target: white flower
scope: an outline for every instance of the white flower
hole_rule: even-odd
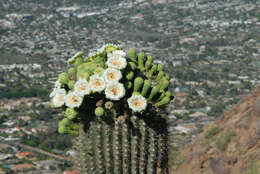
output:
[[[96,92],[100,92],[104,90],[106,85],[104,78],[99,76],[96,74],[94,75],[93,75],[90,77],[89,84],[92,91]]]
[[[55,89],[52,93],[53,100],[52,98],[53,106],[56,107],[60,107],[64,105],[65,101],[66,91],[63,89]]]
[[[83,99],[81,96],[79,96],[76,92],[72,92],[68,94],[67,94],[65,98],[66,107],[67,106],[71,108],[79,107],[82,103]]]
[[[49,97],[54,97],[56,90],[61,88],[61,84],[58,79],[55,83],[54,89],[53,90],[50,94]]]
[[[126,54],[123,50],[115,50],[111,53],[108,53],[108,58],[125,58]]]
[[[83,52],[77,52],[73,57],[68,60],[69,65],[70,64],[73,63],[76,59],[77,58],[83,55]]]
[[[90,58],[95,57],[99,55],[103,54],[103,51],[99,49],[95,51],[89,53],[87,57],[86,56],[85,61],[89,59]]]
[[[147,101],[146,100],[143,96],[139,95],[132,95],[127,101],[130,108],[135,112],[139,112],[145,110],[147,105]]]
[[[109,58],[106,63],[108,66],[109,67],[121,70],[122,69],[124,69],[127,65],[126,59],[124,58],[119,58],[121,57],[116,58],[112,57],[113,58]]]
[[[106,88],[105,91],[106,98],[116,101],[122,99],[120,98],[124,97],[125,93],[125,89],[122,83],[114,82],[110,82],[112,83],[108,83]]]
[[[55,88],[61,88],[61,84],[58,79],[55,83]]]
[[[80,79],[75,83],[74,88],[75,92],[80,96],[82,96],[90,94],[91,90],[88,83],[85,79]]]
[[[104,77],[106,82],[108,83],[111,82],[115,82],[119,81],[122,77],[122,74],[120,70],[115,69],[111,68],[107,68],[104,73]]]

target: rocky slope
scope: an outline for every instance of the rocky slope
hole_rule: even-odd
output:
[[[246,174],[260,174],[260,87],[256,87],[251,94],[241,101],[232,109],[224,113],[221,118],[207,127],[198,137],[194,138],[193,142],[181,150],[178,156],[175,168],[170,174]]]

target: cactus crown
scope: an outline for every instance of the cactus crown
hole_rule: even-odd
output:
[[[169,76],[163,70],[162,65],[153,64],[153,59],[151,55],[147,55],[143,52],[136,53],[135,49],[129,49],[128,54],[123,51],[122,47],[112,44],[108,44],[89,54],[85,59],[81,51],[68,60],[70,67],[67,72],[61,73],[50,96],[51,98],[51,105],[56,108],[62,108],[65,118],[59,124],[59,133],[65,133],[78,134],[78,123],[83,122],[89,122],[94,119],[104,118],[111,120],[120,119],[132,114],[140,115],[154,111],[158,111],[173,99],[172,93],[168,90],[169,82]]]

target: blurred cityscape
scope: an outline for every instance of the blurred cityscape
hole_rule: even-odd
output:
[[[59,73],[64,71],[67,66],[67,60],[78,51],[83,51],[87,57],[89,50],[102,46],[106,43],[113,43],[122,44],[126,49],[134,47],[154,56],[156,62],[164,65],[165,69],[171,76],[172,89],[176,97],[169,108],[170,114],[170,144],[178,148],[182,147],[191,141],[193,137],[202,131],[205,125],[215,120],[222,115],[223,111],[230,108],[247,95],[254,86],[260,82],[260,1],[254,0],[131,0],[61,0],[57,1],[45,0],[1,0],[0,5],[0,163],[0,174],[24,173],[37,174],[69,174],[75,173],[70,157],[75,153],[72,147],[72,137],[68,135],[58,135],[57,130],[57,123],[62,117],[58,110],[51,110],[48,97]]]

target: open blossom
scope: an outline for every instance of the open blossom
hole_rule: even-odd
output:
[[[80,79],[75,83],[74,88],[75,92],[80,96],[82,96],[90,94],[91,90],[88,83],[85,79]]]
[[[53,96],[52,101],[54,107],[60,107],[64,105],[65,101],[66,91],[63,89],[55,89],[55,91],[53,91],[52,96]]]
[[[115,50],[111,53],[108,53],[108,58],[125,58],[126,54],[123,50]]]
[[[65,98],[66,107],[67,106],[71,108],[79,107],[82,103],[83,99],[81,96],[79,96],[76,92],[72,92],[68,94],[67,94]]]
[[[68,63],[71,64],[79,57],[83,55],[83,52],[77,52],[73,57],[68,60]]]
[[[104,73],[104,77],[106,82],[108,83],[109,82],[115,82],[119,81],[122,77],[122,74],[120,70],[115,69],[111,68],[107,68]]]
[[[135,112],[139,112],[145,110],[147,106],[147,102],[145,98],[141,95],[132,95],[127,101],[130,108]]]
[[[125,93],[125,89],[123,85],[123,84],[116,82],[110,82],[112,83],[108,83],[106,88],[105,91],[106,98],[116,101],[122,99],[120,98],[124,97]]]
[[[108,67],[121,70],[122,69],[126,68],[127,64],[126,60],[125,58],[117,57],[111,57],[113,58],[109,58],[106,63],[108,66]]]
[[[104,90],[106,86],[106,84],[104,78],[99,76],[100,75],[94,74],[96,75],[93,75],[90,77],[89,84],[92,91],[96,92],[100,92]]]

